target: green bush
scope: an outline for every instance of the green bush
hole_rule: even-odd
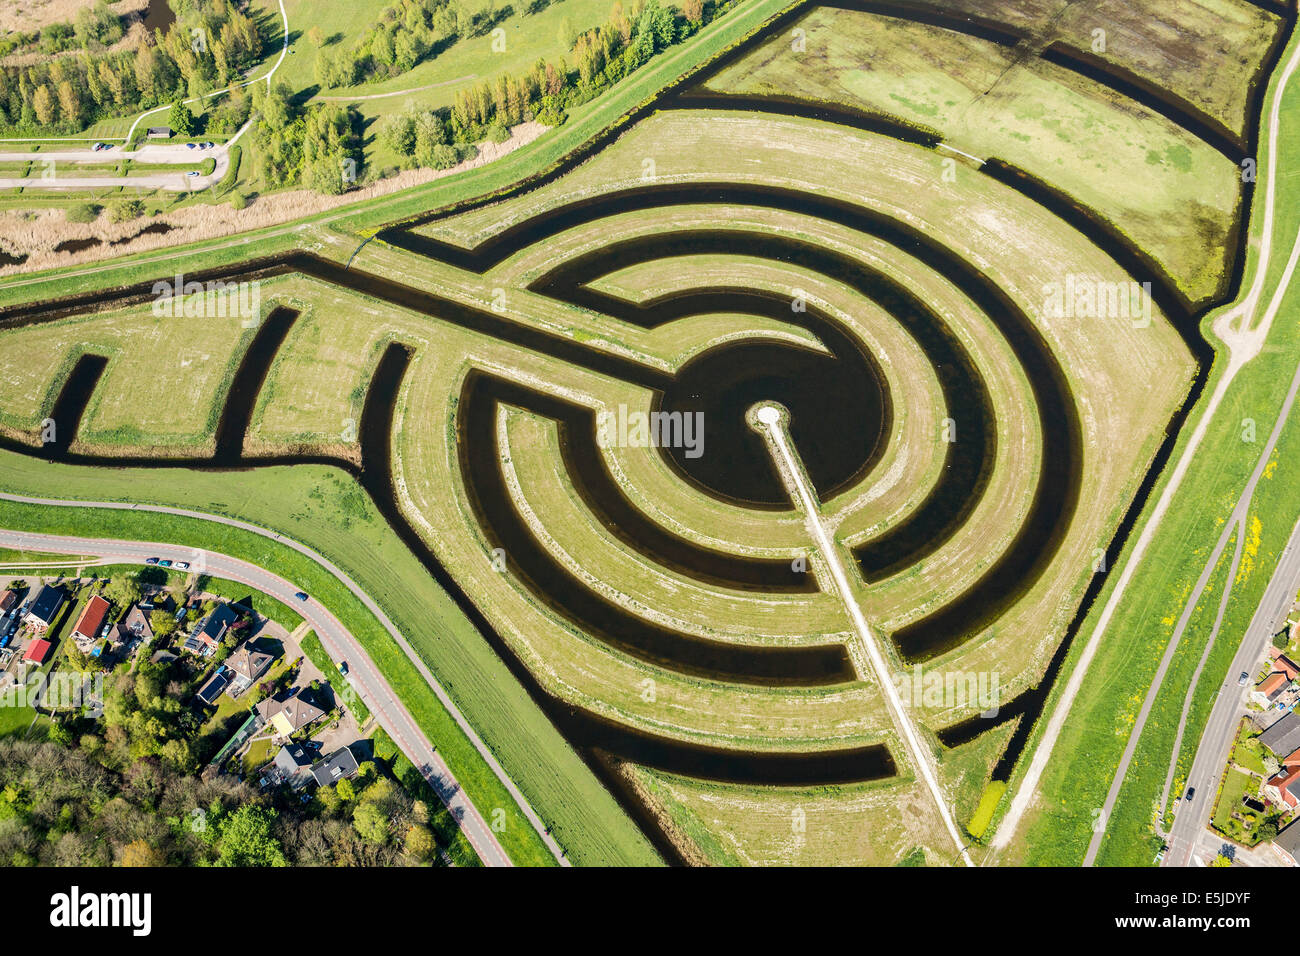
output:
[[[499,144],[505,142],[510,136],[509,130],[503,125],[499,123],[493,123],[487,130],[487,138],[490,142]]]
[[[78,203],[69,207],[66,211],[66,220],[73,223],[89,223],[95,221],[100,215],[101,207],[91,203]]]
[[[247,207],[247,199],[242,193],[236,192],[230,196],[230,207],[234,210],[241,210]]]
[[[113,202],[109,208],[110,219],[114,222],[120,223],[139,218],[143,213],[145,207],[139,199],[126,199]]]

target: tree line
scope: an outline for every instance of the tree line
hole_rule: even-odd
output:
[[[171,0],[178,18],[165,33],[160,30],[145,38],[135,50],[107,50],[103,45],[113,32],[102,27],[85,32],[85,44],[72,53],[60,53],[30,65],[0,67],[0,124],[13,131],[78,132],[102,118],[134,113],[180,99],[197,96],[228,85],[261,59],[263,43],[256,21],[236,7],[232,0]],[[106,11],[96,6],[95,23],[102,24]]]
[[[740,0],[707,4],[702,0],[685,0],[681,10],[656,0],[638,0],[626,8],[617,1],[604,25],[576,34],[565,22],[560,29],[571,54],[555,62],[540,60],[529,70],[517,76],[502,75],[459,92],[451,109],[431,111],[410,111],[390,117],[381,129],[381,138],[412,166],[446,168],[464,159],[472,144],[486,139],[497,142],[506,139],[508,128],[531,119],[552,126],[565,122],[568,110],[591,100],[650,60],[654,55],[690,36]]]

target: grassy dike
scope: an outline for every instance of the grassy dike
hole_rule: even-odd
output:
[[[1036,803],[1021,825],[1020,837],[1001,862],[1078,866],[1092,835],[1093,810],[1102,806],[1136,716],[1178,617],[1274,425],[1300,355],[1300,284],[1292,283],[1262,352],[1238,373],[1103,640],[1043,776]],[[1211,690],[1221,682],[1300,510],[1293,493],[1300,467],[1300,414],[1293,412],[1281,437],[1270,468],[1256,490],[1247,527],[1247,547],[1222,628],[1201,679],[1185,733],[1179,767],[1184,775],[1209,713]],[[1098,864],[1150,865],[1159,841],[1152,830],[1188,682],[1207,640],[1225,576],[1219,573],[1200,600],[1204,606],[1190,624],[1148,722],[1098,857]],[[1300,223],[1300,176],[1283,166],[1279,174],[1273,250],[1262,305],[1279,282]],[[1103,589],[1081,627],[1044,713],[1050,714],[1114,586],[1115,574]],[[1251,246],[1242,289],[1248,289],[1257,268],[1265,184],[1261,177],[1251,224]],[[1122,567],[1168,479],[1168,466],[1115,568]],[[1300,129],[1283,127],[1279,158],[1300,149]],[[1039,724],[1011,781],[1014,793],[1042,732]],[[1186,424],[1170,462],[1176,462],[1201,415],[1197,408]],[[1227,355],[1220,349],[1200,401],[1212,394]],[[1300,83],[1293,81],[1285,92],[1284,112],[1300,109]],[[1210,326],[1217,312],[1203,320],[1202,331],[1213,342]],[[1255,441],[1246,441],[1246,419],[1254,420]],[[1260,157],[1267,157],[1269,131],[1263,130]],[[1259,519],[1258,544],[1251,543],[1253,519]],[[1264,105],[1265,123],[1271,109],[1275,88]],[[1281,62],[1290,56],[1298,39],[1294,37]],[[1141,401],[1139,394],[1115,399]]]
[[[432,210],[457,206],[500,193],[548,172],[593,139],[626,126],[630,115],[651,102],[664,90],[748,37],[770,20],[805,0],[747,0],[685,41],[666,50],[602,96],[572,111],[567,122],[500,160],[408,190],[327,211],[288,223],[195,244],[140,253],[108,262],[50,270],[34,276],[20,275],[0,280],[0,306],[124,286],[178,272],[193,273],[306,246],[314,236],[324,235],[341,245],[334,253],[346,259],[356,245],[386,224]]]
[[[0,454],[0,488],[33,496],[59,495],[87,500],[141,500],[234,517],[279,531],[329,556],[380,604],[453,697],[576,864],[644,864],[658,859],[644,837],[508,672],[493,651],[390,530],[351,479],[330,468],[307,466],[228,473],[135,469],[104,469],[55,465],[7,452]],[[490,819],[496,807],[506,810],[506,825],[499,837],[515,862],[548,866],[554,859],[499,781],[387,632],[348,589],[308,558],[282,544],[252,533],[196,519],[147,512],[34,506],[0,501],[0,526],[48,533],[150,540],[209,548],[262,565],[301,585],[335,613],[360,642],[440,752],[477,807]]]

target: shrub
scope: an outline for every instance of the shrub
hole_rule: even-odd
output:
[[[110,219],[114,222],[124,222],[139,218],[143,213],[145,207],[139,199],[127,199],[114,202],[109,208]]]
[[[499,123],[493,123],[488,129],[486,134],[487,138],[490,142],[499,144],[505,142],[510,136],[509,130],[503,125]]]
[[[230,198],[230,207],[234,210],[241,210],[247,207],[247,199],[241,192],[234,192]]]
[[[73,223],[89,223],[94,221],[100,216],[101,206],[89,203],[77,203],[66,210],[66,220]]]

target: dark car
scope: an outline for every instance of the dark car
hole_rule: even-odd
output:
[[[301,591],[295,593],[296,600],[297,599],[304,602],[309,599],[308,593]]]
[[[145,559],[145,564],[150,565],[155,565],[159,564],[159,558],[155,557],[150,557]]]
[[[172,563],[170,560],[164,559],[157,562],[158,566],[166,568],[171,567]]]
[[[340,674],[346,676],[349,671],[348,665],[346,661],[340,661],[338,667]]]
[[[1185,797],[1186,800],[1192,800],[1195,794],[1195,787],[1188,787]]]

